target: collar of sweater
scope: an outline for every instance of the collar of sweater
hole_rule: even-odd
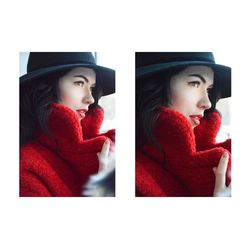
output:
[[[101,136],[91,139],[84,139],[81,125],[75,112],[69,108],[65,106],[60,104],[55,103],[50,106],[50,112],[48,118],[48,126],[51,133],[51,137],[45,134],[40,132],[38,136],[38,141],[43,145],[51,150],[55,152],[63,159],[73,166],[77,168],[82,174],[87,175],[96,173],[98,170],[98,160],[97,153],[101,151],[103,144],[107,138],[105,136]]]

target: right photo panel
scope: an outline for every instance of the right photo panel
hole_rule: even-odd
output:
[[[231,137],[230,114],[231,86],[231,65],[221,65],[213,52],[135,52],[136,74],[136,108],[135,116],[136,130],[136,146],[135,193],[136,197],[231,197]]]

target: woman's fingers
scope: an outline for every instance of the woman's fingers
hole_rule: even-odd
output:
[[[227,168],[228,161],[229,157],[228,152],[224,152],[221,158],[218,166],[217,171],[219,174],[223,174],[225,176]]]
[[[217,185],[220,189],[225,186],[226,178],[226,173],[228,161],[228,154],[226,151],[222,156],[219,162],[219,164],[216,170],[216,184],[214,185]]]
[[[214,196],[230,196],[231,192],[231,185],[228,187],[226,187],[226,174],[229,157],[228,153],[226,152],[225,152],[220,159],[218,167],[213,169],[215,174],[215,181]]]
[[[107,168],[108,162],[108,157],[110,145],[110,141],[108,138],[104,143],[102,147],[102,149],[100,153],[97,153],[97,154],[99,161],[99,171],[105,170]]]

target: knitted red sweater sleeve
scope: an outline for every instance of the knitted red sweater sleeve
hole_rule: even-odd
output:
[[[44,184],[33,174],[29,172],[25,172],[20,175],[20,197],[51,197],[52,195]]]
[[[83,138],[85,139],[89,139],[94,138],[100,136],[105,136],[109,138],[114,144],[115,140],[115,129],[112,129],[104,133],[100,133],[100,129],[104,119],[104,112],[101,107],[97,107],[88,111],[84,119],[82,119],[81,123],[83,134]]]
[[[195,136],[196,148],[198,151],[215,148],[216,147],[222,147],[226,149],[230,152],[231,152],[231,139],[227,139],[226,141],[220,143],[216,143],[216,138],[220,129],[221,125],[221,118],[220,114],[216,111],[206,115],[201,121],[200,125],[195,128],[194,131]]]
[[[214,175],[212,168],[218,165],[220,159],[225,149],[219,146],[201,151],[196,149],[195,136],[191,127],[191,126],[185,117],[181,114],[167,108],[163,108],[155,127],[155,133],[158,140],[165,152],[169,171],[174,175],[179,178],[179,181],[188,188],[192,196],[211,196],[214,186]],[[231,160],[229,160],[229,167],[230,169]],[[230,181],[228,176],[228,181]]]

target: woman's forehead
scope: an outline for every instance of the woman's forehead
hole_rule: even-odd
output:
[[[184,69],[184,70],[180,72],[180,74],[187,75],[187,76],[191,74],[196,74],[209,75],[213,75],[213,69],[211,67],[205,66],[189,66]]]
[[[207,66],[189,66],[187,67],[175,75],[171,78],[170,84],[175,84],[173,83],[185,81],[193,78],[197,78],[201,80],[204,84],[213,85],[214,74],[213,69]]]
[[[70,76],[83,75],[89,77],[95,77],[96,75],[95,71],[93,69],[84,67],[75,67],[77,68],[73,68],[70,72],[69,71],[67,75]]]

